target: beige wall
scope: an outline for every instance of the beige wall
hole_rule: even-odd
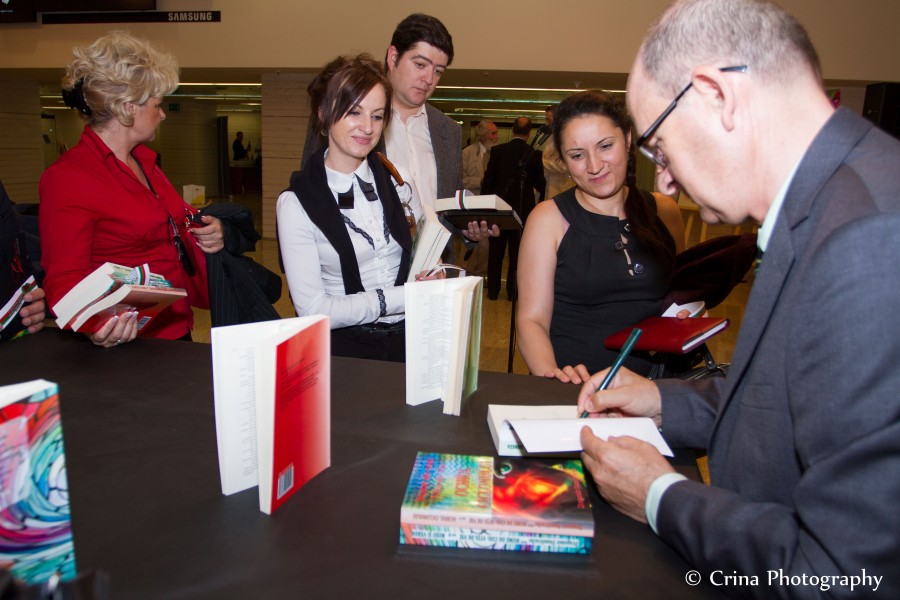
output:
[[[211,67],[271,70],[263,76],[263,112],[257,126],[266,146],[263,170],[263,223],[258,225],[266,237],[274,236],[273,203],[297,166],[308,117],[304,91],[310,75],[286,72],[295,69],[316,69],[339,53],[366,51],[380,57],[397,22],[411,12],[422,11],[438,16],[452,32],[457,53],[452,67],[458,69],[626,73],[646,28],[668,0],[561,0],[548,6],[545,0],[497,1],[393,0],[386,8],[354,0],[339,2],[299,2],[295,0],[192,0],[157,0],[158,10],[221,10],[222,23],[180,24],[176,23],[105,25],[0,25],[0,69],[9,69],[0,78],[0,125],[6,123],[0,143],[0,176],[18,201],[37,201],[37,182],[43,167],[36,85],[21,68],[60,68],[71,60],[71,46],[88,43],[109,29],[121,26],[174,52],[182,67]],[[781,0],[806,25],[820,53],[826,80],[900,81],[900,37],[894,31],[900,19],[900,0]],[[167,173],[177,187],[187,183],[206,185],[207,197],[217,195],[213,115],[209,107],[184,105],[183,114],[170,114],[154,147],[162,153]],[[73,146],[81,127],[68,115],[56,115],[62,142]],[[843,103],[860,112],[864,88],[862,83],[844,88]],[[254,142],[257,138],[250,123],[239,124]],[[229,124],[229,147],[236,128]]]
[[[454,36],[457,53],[454,68],[498,70],[536,70],[626,73],[645,29],[667,3],[663,0],[559,0],[550,4],[544,0],[527,0],[487,2],[480,0],[395,0],[381,5],[353,0],[338,2],[300,2],[296,0],[192,0],[157,0],[158,10],[220,10],[222,23],[183,23],[131,24],[120,26],[159,43],[175,53],[183,67],[316,68],[340,53],[367,51],[381,57],[395,24],[410,12],[423,11],[441,18]],[[900,38],[895,30],[900,20],[900,3],[896,0],[781,0],[805,25],[821,54],[826,79],[880,80],[900,81]],[[0,68],[59,68],[69,60],[71,46],[91,41],[112,25],[8,25],[0,27]]]
[[[37,202],[37,184],[44,167],[44,142],[42,136],[38,84],[34,81],[0,77],[0,159],[0,177],[9,196],[15,203],[26,203]]]

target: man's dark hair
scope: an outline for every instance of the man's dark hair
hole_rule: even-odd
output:
[[[515,121],[512,127],[512,133],[515,135],[524,135],[526,136],[530,134],[532,127],[532,123],[529,117],[518,117]]]
[[[398,55],[398,59],[418,42],[424,42],[444,52],[448,58],[447,66],[451,64],[454,56],[452,37],[442,22],[434,17],[419,13],[408,16],[398,24],[393,34],[390,45],[396,48]]]

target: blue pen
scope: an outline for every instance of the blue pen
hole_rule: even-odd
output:
[[[634,328],[629,337],[621,349],[619,354],[599,387],[596,391],[601,391],[606,389],[609,385],[627,357],[629,356],[635,344],[642,333],[642,329]],[[586,411],[581,414],[580,418],[587,418],[589,413]]]

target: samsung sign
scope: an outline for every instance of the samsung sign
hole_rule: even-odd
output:
[[[200,23],[221,22],[221,11],[130,11],[126,12],[57,13],[42,13],[42,24],[105,23]]]
[[[182,11],[178,12],[167,12],[169,22],[218,22],[222,19],[219,11]]]

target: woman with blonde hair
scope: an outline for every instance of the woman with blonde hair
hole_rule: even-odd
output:
[[[207,215],[190,222],[195,211],[185,203],[159,167],[157,154],[144,144],[153,140],[160,124],[166,117],[161,101],[178,87],[178,67],[172,56],[125,32],[111,32],[88,46],[73,49],[75,60],[67,67],[63,83],[63,97],[67,105],[77,110],[86,123],[79,143],[63,155],[45,172],[40,181],[40,225],[42,257],[46,272],[45,289],[51,307],[80,280],[106,261],[133,267],[146,263],[175,286],[187,289],[189,296],[168,307],[141,331],[142,336],[189,340],[193,321],[191,306],[209,307],[205,254],[218,252],[224,247],[221,221]],[[113,317],[89,338],[97,345],[109,347],[135,339],[139,327],[135,311]]]

